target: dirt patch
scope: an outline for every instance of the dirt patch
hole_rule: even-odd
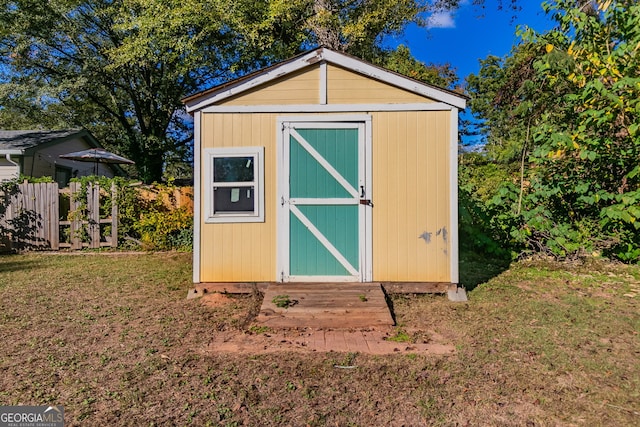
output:
[[[543,426],[548,425],[638,425],[638,421],[640,298],[623,296],[638,289],[639,267],[614,265],[587,271],[593,278],[574,279],[553,264],[524,265],[515,263],[507,272],[470,292],[468,303],[450,303],[445,296],[391,296],[397,326],[386,330],[345,330],[341,334],[332,329],[273,330],[253,322],[262,301],[261,294],[214,296],[216,304],[206,305],[198,299],[184,299],[192,284],[191,255],[171,253],[114,258],[98,256],[50,256],[35,254],[0,257],[0,336],[4,337],[0,355],[0,401],[6,404],[37,404],[64,405],[66,426],[111,425],[313,426],[380,425],[388,426],[457,425]],[[365,353],[349,345],[364,342],[369,346]],[[518,285],[528,286],[536,292],[525,293]],[[609,279],[608,272],[613,270],[620,279]],[[387,346],[385,351],[371,348],[377,344]],[[327,350],[326,343],[333,339],[335,346]]]
[[[233,303],[233,299],[229,297],[229,296],[225,294],[215,293],[204,294],[200,299],[201,303],[207,307],[212,308],[220,307],[226,305]]]
[[[420,343],[410,342],[397,342],[392,340],[394,334],[392,329],[380,330],[370,329],[360,330],[320,329],[305,328],[300,330],[279,330],[260,333],[245,333],[238,331],[227,331],[215,334],[204,352],[209,354],[222,353],[264,354],[282,352],[310,353],[335,352],[342,352],[379,355],[398,354],[448,355],[455,354],[455,347],[450,343],[432,340]]]

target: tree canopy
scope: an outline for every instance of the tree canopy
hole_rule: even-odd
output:
[[[180,9],[182,2],[146,2],[144,8],[154,7],[157,20],[150,22],[140,19],[135,26],[127,25],[131,16],[143,16],[141,6],[134,1],[113,2],[106,0],[72,1],[55,0],[47,1],[4,1],[0,14],[0,54],[4,65],[0,95],[5,110],[20,111],[33,122],[47,126],[53,123],[86,127],[96,134],[108,147],[112,147],[135,160],[141,178],[148,182],[160,180],[165,153],[178,151],[184,148],[188,134],[184,132],[185,122],[179,118],[180,100],[186,91],[194,90],[219,69],[224,69],[219,51],[231,50],[232,38],[220,27],[208,22],[206,28],[191,27],[191,35],[175,20],[188,19],[189,13],[199,13],[191,7]],[[215,51],[205,47],[211,44],[215,45]],[[208,65],[204,70],[199,65],[203,63]],[[133,43],[144,39],[145,43]]]
[[[493,188],[480,190],[484,184],[477,179],[466,187],[470,194],[484,194],[483,199],[476,196],[477,207],[487,216],[489,233],[518,250],[538,251],[560,257],[571,257],[600,252],[627,261],[640,260],[640,54],[640,5],[631,0],[601,0],[594,2],[558,0],[543,2],[543,7],[557,23],[556,28],[542,35],[526,28],[521,30],[522,42],[505,58],[491,57],[484,61],[479,75],[469,79],[473,110],[482,119],[487,135],[487,150],[473,160],[477,170],[487,169],[489,164],[504,162],[510,171]]]
[[[359,0],[215,0],[204,2],[192,0],[48,0],[0,0],[0,126],[7,128],[80,126],[90,130],[109,148],[135,160],[138,176],[146,182],[160,181],[168,160],[189,160],[191,133],[180,100],[193,92],[243,74],[318,45],[324,45],[353,54],[381,65],[395,66],[395,70],[437,84],[453,85],[456,76],[449,66],[435,68],[415,60],[405,47],[394,51],[382,48],[385,36],[401,33],[409,23],[424,24],[425,13],[438,9],[451,9],[458,6],[458,0]]]

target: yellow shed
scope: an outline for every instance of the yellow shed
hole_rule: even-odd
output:
[[[458,225],[457,174],[458,112],[466,106],[465,96],[410,79],[336,51],[321,47],[263,70],[188,97],[183,101],[194,118],[195,202],[193,282],[371,282],[458,283]]]

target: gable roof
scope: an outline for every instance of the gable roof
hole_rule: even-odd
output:
[[[88,131],[83,129],[69,129],[65,130],[0,130],[0,156],[10,155],[19,156],[29,155],[41,148],[61,143],[73,139],[81,139],[87,143],[91,148],[103,148],[96,138]],[[126,173],[119,164],[108,164],[116,173],[122,176],[126,176]]]
[[[466,107],[467,97],[458,93],[422,82],[374,65],[352,56],[334,51],[324,47],[320,47],[282,62],[231,81],[197,93],[183,99],[187,112],[192,113],[261,85],[295,72],[311,65],[323,62],[336,65],[371,78],[461,109]]]
[[[34,148],[63,142],[73,138],[83,139],[91,146],[97,148],[101,147],[97,140],[86,130],[76,129],[70,129],[66,130],[0,130],[0,154],[24,155],[26,151],[33,151]]]

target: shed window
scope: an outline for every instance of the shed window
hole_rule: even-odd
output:
[[[206,193],[208,197],[206,222],[264,222],[264,194],[263,147],[238,147],[236,148],[219,148],[205,150],[206,166],[207,172]]]

